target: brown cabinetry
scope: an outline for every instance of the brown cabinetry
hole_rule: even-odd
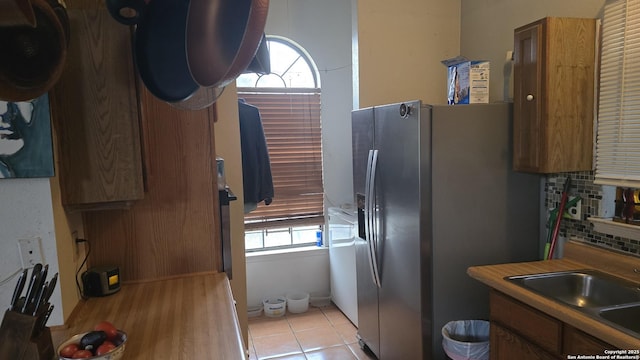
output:
[[[492,292],[490,300],[490,313],[491,319],[507,327],[515,330],[523,336],[530,339],[535,339],[534,343],[552,353],[559,353],[561,349],[561,340],[562,322],[544,314],[533,308],[518,302],[511,298],[496,292]]]
[[[594,107],[594,84],[596,19],[560,18],[549,17],[516,29],[514,33],[514,151],[513,165],[516,171],[539,173],[550,173],[574,171],[587,171],[592,169]]]
[[[604,342],[573,327],[566,324],[564,328],[563,345],[564,355],[589,354],[604,354],[604,350],[612,350],[613,348],[611,345]]]
[[[68,59],[64,73],[51,94],[51,106],[58,143],[59,164],[57,170],[60,177],[62,202],[68,210],[88,210],[83,215],[84,237],[92,244],[87,266],[115,265],[119,267],[122,281],[149,280],[203,272],[222,271],[223,267],[215,158],[214,125],[217,116],[215,104],[204,109],[191,111],[179,109],[154,97],[137,79],[133,61],[130,28],[117,22],[111,17],[102,0],[66,0],[72,29]]]
[[[509,359],[532,360],[555,360],[556,358],[548,353],[538,346],[513,332],[495,323],[491,323],[490,332],[490,353],[491,359]]]
[[[137,201],[127,211],[88,211],[83,215],[85,235],[91,242],[91,253],[88,260],[90,266],[114,264],[120,267],[121,281],[147,280],[208,271],[222,271],[223,258],[221,246],[215,145],[214,121],[216,116],[216,105],[197,111],[180,110],[156,98],[144,87],[140,87],[140,105],[145,153],[145,169],[147,189],[144,199]]]
[[[604,355],[604,350],[611,350],[615,347],[591,336],[557,319],[535,309],[498,291],[492,290],[490,294],[490,315],[491,321],[490,342],[491,360],[510,359],[566,359],[568,355]]]
[[[68,53],[64,71],[59,81],[51,92],[51,110],[58,141],[57,145],[59,158],[57,172],[60,177],[62,202],[67,209],[74,210],[127,207],[131,201],[142,199],[144,195],[136,86],[136,77],[133,66],[130,29],[112,20],[103,3],[99,1],[75,1],[67,1],[71,29]]]

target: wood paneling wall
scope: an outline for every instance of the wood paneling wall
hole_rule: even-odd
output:
[[[219,229],[219,215],[214,140],[215,105],[205,109],[196,111],[180,110],[155,98],[141,83],[139,89],[146,182],[145,199],[135,202],[130,210],[95,211],[84,213],[85,234],[91,245],[91,251],[88,262],[90,266],[109,265],[119,265],[122,281],[144,280],[189,273],[222,269]]]

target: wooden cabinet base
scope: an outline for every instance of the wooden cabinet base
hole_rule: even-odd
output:
[[[605,355],[605,350],[612,350],[614,347],[569,325],[565,325],[564,329],[563,344],[563,349],[564,355]]]
[[[491,360],[514,359],[534,360],[549,359],[568,359],[567,355],[604,355],[604,350],[613,350],[615,347],[591,336],[569,325],[496,290],[491,290],[490,295],[491,320],[490,341]]]
[[[524,338],[492,322],[490,330],[490,356],[491,360],[517,359],[522,360],[556,360],[557,358],[549,354],[537,346],[528,341]]]

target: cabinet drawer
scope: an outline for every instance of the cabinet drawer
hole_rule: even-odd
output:
[[[519,333],[544,349],[552,353],[557,354],[561,353],[562,326],[561,322],[531,307],[492,289],[490,296],[490,313],[491,321],[495,321]]]

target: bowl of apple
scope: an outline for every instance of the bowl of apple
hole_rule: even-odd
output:
[[[107,321],[102,321],[96,325],[92,331],[81,333],[74,335],[60,344],[57,349],[58,359],[61,360],[84,359],[99,360],[118,360],[122,358],[124,353],[127,340],[127,334],[123,331],[117,329],[114,325]]]

